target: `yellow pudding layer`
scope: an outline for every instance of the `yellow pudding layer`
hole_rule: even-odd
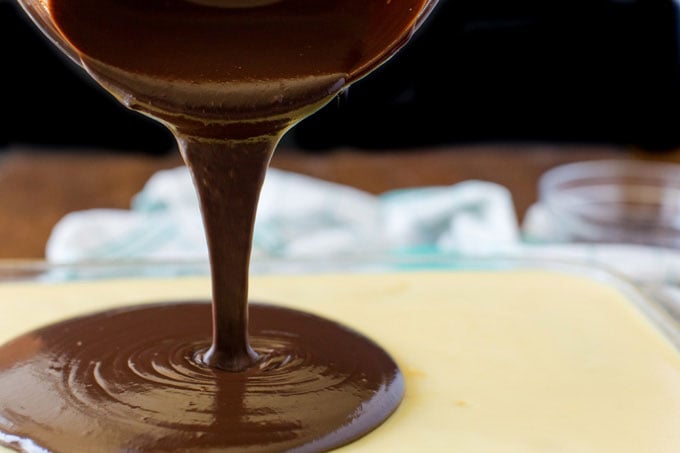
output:
[[[414,272],[379,274],[287,276],[257,276],[251,281],[251,299],[294,307],[332,318],[371,337],[392,355],[405,374],[406,396],[396,413],[375,431],[341,450],[350,452],[449,451],[458,453],[603,452],[680,452],[680,353],[660,330],[619,289],[583,276],[550,271],[516,270],[510,271]],[[211,288],[209,280],[200,276],[169,279],[131,279],[57,284],[17,283],[0,285],[0,343],[49,322],[110,307],[156,301],[207,299]]]

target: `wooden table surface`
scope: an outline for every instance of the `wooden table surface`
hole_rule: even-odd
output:
[[[553,166],[574,161],[609,158],[634,159],[680,162],[680,151],[657,153],[616,146],[560,144],[477,144],[465,146],[454,146],[422,149],[365,151],[354,149],[313,152],[285,149],[277,150],[271,166],[352,186],[376,194],[393,189],[421,186],[448,185],[471,179],[485,180],[501,184],[511,191],[517,214],[520,220],[529,206],[538,199],[537,184],[541,174]],[[23,147],[0,151],[0,259],[17,258],[26,259],[43,258],[46,242],[55,223],[68,212],[92,208],[129,208],[131,199],[140,190],[151,175],[158,170],[182,165],[179,153],[173,150],[161,156],[93,150],[35,149]]]

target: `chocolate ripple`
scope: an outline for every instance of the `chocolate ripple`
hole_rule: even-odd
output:
[[[403,380],[396,364],[380,347],[361,335],[334,322],[302,312],[264,304],[250,304],[249,338],[259,358],[255,365],[241,372],[227,372],[205,365],[200,358],[210,345],[211,311],[209,303],[187,302],[149,305],[113,310],[61,322],[28,333],[0,347],[0,442],[18,449],[20,439],[30,439],[36,446],[52,451],[103,451],[124,450],[145,451],[202,450],[275,451],[319,451],[341,446],[371,431],[395,410],[403,396]]]

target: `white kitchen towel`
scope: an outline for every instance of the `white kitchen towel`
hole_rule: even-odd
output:
[[[539,205],[532,206],[520,228],[515,212],[511,194],[505,187],[489,182],[472,180],[446,186],[410,188],[390,191],[377,196],[351,187],[272,168],[266,176],[256,218],[253,248],[253,264],[266,266],[269,259],[278,258],[276,271],[281,271],[281,262],[297,270],[307,262],[316,271],[321,262],[336,263],[349,257],[368,257],[373,264],[383,259],[384,268],[401,267],[410,261],[420,267],[446,262],[454,265],[467,259],[499,260],[504,258],[539,261],[549,260],[574,262],[607,269],[623,276],[652,292],[676,299],[680,285],[680,251],[633,244],[565,244],[551,233],[555,226]],[[207,262],[207,249],[196,194],[187,168],[183,166],[155,173],[131,202],[130,210],[96,209],[70,213],[55,225],[47,245],[46,256],[49,263],[156,261],[188,261]]]
[[[254,234],[253,257],[270,256],[294,258],[327,257],[342,255],[389,253],[419,250],[457,252],[472,249],[488,252],[505,243],[516,243],[519,239],[519,230],[510,193],[505,187],[482,181],[467,181],[449,186],[402,189],[388,192],[378,196],[346,186],[273,168],[267,172],[258,208]],[[184,166],[161,171],[151,177],[141,192],[133,198],[130,209],[94,209],[70,213],[56,224],[48,241],[46,252],[47,261],[55,263],[110,260],[149,259],[207,259],[207,250],[197,198],[188,170]]]

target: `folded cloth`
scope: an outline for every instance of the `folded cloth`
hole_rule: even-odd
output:
[[[449,186],[395,190],[376,196],[354,188],[298,174],[271,168],[266,175],[256,217],[253,245],[253,256],[300,257],[326,257],[341,254],[374,254],[398,251],[429,250],[453,251],[471,241],[486,250],[495,248],[496,244],[517,241],[519,232],[510,193],[502,186],[484,181],[468,181]],[[70,213],[56,224],[47,243],[46,256],[48,261],[59,263],[123,259],[207,259],[207,248],[196,194],[187,167],[160,171],[152,176],[141,192],[134,197],[129,210],[95,209]]]
[[[385,265],[417,255],[426,259],[418,261],[422,267],[442,257],[452,260],[508,258],[535,261],[567,261],[600,267],[624,276],[649,292],[680,307],[680,251],[632,244],[572,244],[562,242],[553,219],[538,204],[529,209],[521,228],[516,217],[511,194],[506,188],[490,182],[471,180],[447,186],[413,188],[390,191],[377,196],[351,187],[272,168],[267,172],[258,208],[254,230],[253,259],[254,264],[272,257],[288,259],[292,266],[311,257],[313,266],[319,266],[319,258],[331,262],[341,257],[362,256],[384,257]],[[157,172],[133,199],[129,210],[97,209],[69,213],[56,224],[47,244],[46,257],[52,263],[146,260],[194,260],[207,262],[207,249],[197,197],[187,167],[181,167]]]

